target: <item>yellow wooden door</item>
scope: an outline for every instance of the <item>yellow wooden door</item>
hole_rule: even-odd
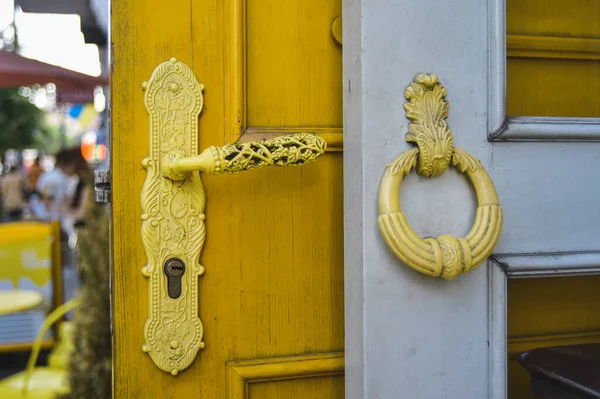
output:
[[[344,394],[343,361],[344,330],[343,293],[342,80],[342,53],[332,34],[331,25],[341,14],[341,0],[300,0],[292,2],[277,0],[184,0],[120,0],[112,3],[112,182],[114,279],[113,284],[114,329],[114,398],[342,398]],[[187,64],[204,87],[204,105],[199,120],[199,149],[237,141],[254,141],[296,132],[316,133],[327,140],[329,150],[316,162],[297,168],[269,168],[232,175],[202,176],[206,195],[206,241],[200,260],[206,271],[198,279],[200,318],[204,326],[204,346],[190,367],[175,376],[160,370],[142,349],[143,331],[149,307],[148,279],[140,272],[146,260],[140,236],[140,194],[146,174],[140,163],[148,154],[148,115],[144,107],[142,86],[156,66],[173,57]]]

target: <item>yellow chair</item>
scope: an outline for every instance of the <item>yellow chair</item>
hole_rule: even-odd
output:
[[[43,302],[43,295],[36,291],[22,290],[11,290],[9,291],[0,291],[0,315],[6,315],[21,312],[32,309],[36,307]]]
[[[54,347],[48,357],[48,368],[57,369],[67,370],[69,363],[71,353],[75,352],[74,337],[74,326],[72,322],[63,321],[59,327],[57,344]]]
[[[67,377],[68,356],[74,348],[72,337],[73,333],[72,326],[67,322],[61,323],[59,341],[49,358],[49,367],[35,367],[45,334],[50,327],[67,313],[79,305],[79,299],[75,298],[58,307],[47,316],[37,336],[25,371],[16,374],[0,381],[0,399],[53,399],[57,394],[68,393],[69,389]]]
[[[11,267],[0,267],[0,281],[4,287],[0,292],[0,352],[4,353],[28,350],[32,349],[36,334],[41,325],[40,319],[47,309],[35,306],[43,300],[45,306],[51,303],[55,308],[63,304],[63,272],[61,254],[60,225],[58,221],[52,223],[25,221],[21,222],[0,224],[0,251],[3,255],[3,263]],[[47,336],[42,345],[43,349],[50,348],[54,341]],[[4,315],[13,314],[18,312],[18,316],[4,317]],[[15,341],[15,336],[20,338]]]

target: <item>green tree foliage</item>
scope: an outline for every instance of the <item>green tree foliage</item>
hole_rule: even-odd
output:
[[[29,103],[28,99],[19,95],[17,90],[10,90],[4,89],[0,91],[0,157],[9,149],[13,149],[20,150],[30,148],[37,148],[49,153],[54,151],[58,141],[57,132],[53,131],[45,122],[45,113],[34,105]]]

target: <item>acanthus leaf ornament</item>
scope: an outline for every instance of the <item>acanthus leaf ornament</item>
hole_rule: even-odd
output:
[[[454,147],[453,138],[446,121],[448,115],[449,105],[445,100],[446,90],[440,83],[436,75],[419,74],[405,91],[405,97],[409,102],[404,105],[406,116],[411,122],[408,128],[407,141],[416,143],[418,147],[407,151],[387,165],[380,187],[379,198],[379,215],[378,222],[381,233],[389,247],[400,260],[415,270],[427,275],[452,279],[477,267],[490,255],[498,240],[501,231],[503,215],[494,185],[479,160],[462,150]],[[478,201],[475,222],[469,234],[463,238],[458,238],[445,234],[435,238],[421,238],[411,228],[401,210],[398,195],[402,179],[416,167],[418,173],[425,177],[434,177],[439,175],[451,164],[469,177],[475,189]]]
[[[411,121],[408,127],[408,132],[406,136],[406,141],[416,143],[419,150],[419,157],[417,166],[419,174],[425,177],[434,177],[440,175],[449,166],[453,150],[453,138],[446,121],[448,116],[449,104],[445,101],[446,89],[440,84],[436,75],[419,74],[405,91],[405,97],[409,102],[404,104],[407,119]]]

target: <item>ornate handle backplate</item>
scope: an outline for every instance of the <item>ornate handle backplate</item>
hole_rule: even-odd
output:
[[[439,82],[437,76],[419,74],[405,91],[405,97],[408,101],[404,106],[407,118],[411,121],[408,128],[407,141],[416,143],[417,147],[403,153],[387,166],[380,186],[379,199],[379,228],[387,244],[401,261],[417,271],[432,276],[452,279],[477,267],[491,254],[498,240],[501,231],[503,215],[494,185],[479,160],[464,151],[453,146],[453,138],[446,121],[449,105],[445,100],[446,90]],[[435,238],[421,238],[411,228],[401,210],[398,197],[401,181],[415,166],[418,173],[425,177],[434,177],[439,175],[451,164],[469,177],[476,191],[478,204],[474,226],[465,238],[457,238],[445,234]]]
[[[202,85],[197,80],[189,67],[175,58],[159,65],[153,72],[148,82],[143,83],[144,103],[149,114],[149,155],[142,162],[147,174],[141,193],[142,220],[141,235],[148,263],[142,268],[142,273],[149,278],[149,315],[145,324],[143,350],[148,353],[157,367],[174,375],[189,366],[203,346],[203,327],[199,317],[198,300],[198,278],[205,269],[200,264],[200,256],[205,240],[205,193],[199,171],[212,174],[233,173],[269,166],[299,166],[313,161],[325,152],[326,144],[324,140],[314,135],[302,133],[254,143],[228,144],[222,147],[211,147],[200,153],[198,147],[198,119],[203,107]]]

